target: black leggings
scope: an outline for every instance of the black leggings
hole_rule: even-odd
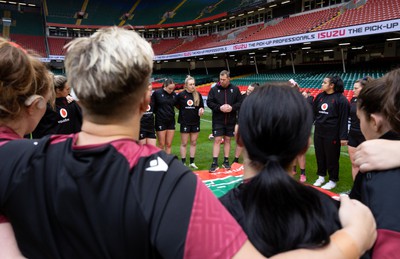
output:
[[[329,175],[329,180],[336,182],[339,180],[339,166],[340,150],[341,146],[340,139],[329,136],[322,136],[314,133],[314,144],[317,163],[318,168],[317,173],[320,176],[326,176],[327,171]]]

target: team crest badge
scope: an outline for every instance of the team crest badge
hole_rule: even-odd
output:
[[[188,100],[187,103],[188,106],[193,106],[194,102],[193,104],[193,100]]]
[[[328,109],[328,104],[327,103],[323,103],[321,106],[321,108],[324,112],[325,111]]]
[[[59,112],[61,117],[64,118],[66,118],[68,115],[68,113],[66,109],[63,108],[59,110],[61,111]]]

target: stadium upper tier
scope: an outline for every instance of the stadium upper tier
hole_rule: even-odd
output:
[[[338,15],[338,7],[328,9],[310,13],[300,15],[296,15],[283,19],[278,19],[276,24],[259,24],[250,26],[241,30],[232,32],[233,39],[224,38],[225,32],[208,36],[203,36],[195,38],[188,38],[179,46],[175,47],[175,48],[165,52],[156,52],[156,55],[177,53],[192,50],[207,48],[232,44],[238,43],[247,42],[278,37],[299,34],[308,32],[320,25],[332,19]]]
[[[147,1],[139,0],[121,1],[98,0],[66,1],[46,0],[44,6],[46,16],[39,13],[11,11],[11,18],[16,21],[15,26],[10,27],[10,38],[25,47],[36,49],[42,56],[55,55],[64,55],[63,45],[79,34],[48,36],[46,32],[45,24],[53,22],[68,24],[77,24],[77,10],[83,10],[85,18],[80,20],[81,24],[104,24],[112,25],[120,23],[121,13],[128,13],[135,18],[127,23],[137,20],[140,15],[146,16],[150,25],[161,21],[166,9],[174,13],[173,17],[166,19],[166,23],[177,20],[180,15],[186,21],[189,14],[197,16],[191,19],[200,17],[197,11],[213,15],[221,11],[226,11],[230,8],[239,6],[242,1],[237,0],[231,1],[191,0],[193,1],[179,0]],[[157,38],[149,39],[152,43],[156,55],[181,53],[189,51],[255,41],[305,33],[339,27],[396,19],[400,19],[400,0],[369,0],[358,8],[346,10],[345,4],[319,10],[286,16],[263,22],[227,29],[202,36],[177,36],[166,38]],[[205,5],[203,9],[197,10],[201,4]],[[207,15],[202,14],[201,18]]]
[[[316,29],[317,30],[324,30],[341,27],[360,24],[370,23],[379,21],[386,20],[396,19],[400,17],[400,0],[370,0],[360,7],[356,9],[347,10],[343,13],[332,19]]]
[[[396,19],[400,18],[400,0],[370,0],[364,5],[358,8],[349,10],[344,10],[340,7],[336,7],[309,13],[293,15],[286,18],[282,18],[276,19],[276,23],[259,24],[240,29],[230,33],[234,37],[227,37],[226,32],[220,32],[216,34],[194,38],[188,38],[179,46],[164,52],[156,52],[157,55],[183,52],[192,50],[208,48],[238,43],[248,42],[305,33],[312,31],[329,29],[367,23],[388,20]],[[164,44],[161,40],[160,45]]]
[[[150,1],[140,0],[134,0],[130,1],[122,0],[99,0],[75,1],[71,0],[67,1],[50,0],[46,0],[47,6],[47,21],[52,23],[67,24],[76,24],[76,13],[80,11],[84,11],[85,17],[81,22],[82,25],[117,25],[122,21],[125,14],[129,14],[125,17],[128,19],[127,23],[133,25],[151,25],[163,23],[172,23],[189,21],[212,16],[219,13],[225,12],[241,4],[242,0],[222,0],[218,1],[214,0],[154,0]]]

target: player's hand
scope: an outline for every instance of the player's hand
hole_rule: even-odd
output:
[[[232,111],[232,106],[228,104],[226,104],[226,112],[228,113]]]
[[[398,159],[400,152],[399,146],[400,142],[380,139],[375,139],[373,140],[369,140],[362,143],[358,146],[354,156],[354,163],[359,167],[361,172],[367,172],[373,170],[385,170],[398,167],[400,166],[400,160]]]
[[[377,236],[376,227],[376,223],[374,218],[370,209],[360,202],[359,201],[350,199],[347,195],[341,195],[340,199],[341,203],[339,211],[339,217],[342,225],[344,229],[352,238],[355,243],[356,243],[362,254],[366,251],[371,248],[375,241]]]
[[[226,111],[227,109],[227,104],[223,104],[225,105],[221,105],[220,110],[225,113],[228,111]]]
[[[67,95],[66,98],[67,102],[70,103],[74,101],[73,97],[69,95]]]
[[[200,108],[198,112],[198,115],[201,116],[204,114],[204,109],[202,108]]]

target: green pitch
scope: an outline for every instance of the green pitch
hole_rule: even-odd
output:
[[[211,111],[207,107],[205,113],[201,120],[201,129],[198,140],[195,161],[200,170],[208,170],[212,161],[212,149],[213,141],[208,140],[208,137],[211,132]],[[351,165],[347,151],[347,147],[342,147],[340,161],[340,170],[339,174],[340,180],[337,185],[332,191],[337,193],[346,192],[350,190],[353,184],[351,173]],[[315,154],[313,145],[311,145],[306,156],[306,167],[307,183],[313,184],[317,177],[316,172],[317,168]],[[217,196],[221,195],[238,183],[239,179],[226,179],[226,183],[223,181],[218,182],[214,181],[206,184],[210,187]],[[176,155],[180,158],[180,140],[179,125],[177,122],[176,127],[176,131],[173,142],[172,153]],[[236,143],[232,141],[230,156],[230,163],[233,160]],[[222,163],[223,159],[223,147],[221,147],[219,159],[219,163]],[[189,159],[189,144],[187,147],[187,163]],[[299,168],[298,173],[294,178],[299,179]]]

